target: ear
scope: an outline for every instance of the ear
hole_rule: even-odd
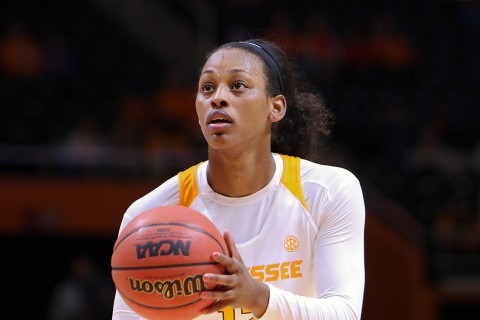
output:
[[[271,98],[271,108],[269,118],[271,122],[277,122],[281,120],[285,115],[287,107],[286,100],[284,96],[282,95],[278,95],[276,96]]]

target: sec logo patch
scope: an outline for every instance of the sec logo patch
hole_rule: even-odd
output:
[[[295,251],[298,247],[298,241],[296,237],[292,236],[288,236],[287,238],[286,236],[284,243],[284,247],[286,251],[291,252]]]

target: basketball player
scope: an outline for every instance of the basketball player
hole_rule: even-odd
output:
[[[318,132],[328,134],[331,115],[317,95],[302,90],[283,51],[273,44],[262,40],[228,43],[214,50],[207,58],[199,77],[196,109],[201,129],[208,144],[208,160],[178,174],[132,204],[125,213],[120,230],[139,213],[156,206],[178,204],[190,207],[209,217],[224,234],[230,255],[212,253],[212,258],[227,268],[228,275],[204,274],[204,281],[218,285],[219,290],[202,292],[201,298],[216,301],[205,309],[199,319],[360,319],[364,288],[364,231],[365,213],[363,196],[359,181],[352,173],[342,168],[318,164],[307,160],[318,138]],[[113,320],[140,319],[117,294],[113,310]]]

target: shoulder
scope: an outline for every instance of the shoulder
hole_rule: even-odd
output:
[[[345,221],[361,221],[364,216],[364,202],[362,189],[359,179],[350,171],[344,168],[334,166],[317,164],[306,160],[301,160],[301,176],[303,192],[311,214],[315,222],[319,225],[325,225],[327,220],[338,221],[342,217],[346,219]]]
[[[359,181],[355,174],[344,168],[335,166],[318,164],[308,160],[301,159],[300,164],[300,172],[302,184],[316,184],[323,187],[331,189],[340,189],[352,184],[359,184]]]
[[[136,200],[130,205],[125,214],[129,219],[132,219],[139,214],[147,210],[157,206],[170,205],[177,205],[179,197],[178,176],[176,175],[166,181],[156,188]]]

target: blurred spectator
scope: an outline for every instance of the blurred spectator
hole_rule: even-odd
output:
[[[263,37],[275,43],[281,47],[285,52],[291,56],[296,56],[297,54],[296,50],[298,49],[298,34],[294,22],[293,17],[287,9],[278,8],[274,11],[268,16],[268,23],[263,32]]]
[[[165,122],[167,118],[168,121],[178,123],[186,130],[192,127],[198,127],[198,120],[195,107],[196,86],[191,84],[189,81],[175,70],[166,72],[162,84],[154,95],[154,110],[155,118],[163,120]],[[180,128],[179,132],[185,131]]]
[[[61,228],[62,224],[62,216],[58,209],[46,206],[39,205],[30,207],[24,212],[24,216],[25,228],[27,232],[32,234],[39,235],[45,235],[54,234],[58,233]]]
[[[317,11],[312,11],[306,19],[306,24],[299,34],[298,45],[298,51],[297,56],[304,69],[309,71],[314,81],[321,83],[327,83],[331,81],[343,59],[343,47],[340,40],[324,15]]]
[[[371,67],[374,58],[371,50],[369,34],[365,31],[359,28],[353,27],[347,31],[344,40],[344,62],[346,67],[363,69]]]
[[[457,175],[465,171],[468,166],[469,155],[449,144],[444,141],[450,128],[449,121],[450,117],[447,113],[447,108],[440,104],[433,112],[430,119],[425,123],[421,125],[418,139],[410,151],[406,160],[409,169],[414,171],[420,168],[430,168],[442,173],[442,175],[450,177]]]
[[[408,38],[408,37],[397,28],[393,20],[389,14],[384,13],[379,15],[374,22],[371,38],[371,53],[374,61],[378,66],[388,69],[386,70],[397,71],[404,70],[412,67],[418,58],[418,54]]]
[[[88,168],[97,166],[104,160],[105,156],[103,151],[104,145],[103,137],[98,123],[96,119],[92,117],[87,116],[80,119],[78,124],[70,133],[63,142],[62,149],[63,154],[62,156],[65,167],[76,166],[84,167]]]
[[[450,128],[448,109],[443,105],[438,105],[433,111],[431,117],[426,123],[422,124],[418,139],[408,152],[405,162],[409,174],[412,178],[412,196],[411,211],[427,224],[436,223],[437,215],[447,207],[454,211],[462,207],[460,199],[455,193],[454,182],[457,177],[464,175],[468,172],[468,167],[469,155],[461,150],[445,141]],[[462,209],[464,212],[467,208],[471,213],[472,208],[469,206]],[[460,210],[456,213],[460,214]]]
[[[152,120],[151,111],[152,107],[148,97],[140,95],[132,95],[123,98],[120,100],[117,113],[112,116],[115,117],[113,125],[111,143],[116,147],[137,147],[143,145],[145,137]]]
[[[38,77],[43,71],[43,52],[39,40],[28,31],[22,23],[11,24],[6,34],[0,41],[0,67],[4,72],[13,77],[29,79]]]
[[[50,300],[48,320],[103,320],[111,318],[113,296],[115,291],[112,281],[107,277],[101,274],[97,268],[96,262],[92,258],[82,255],[78,255],[72,258],[69,276],[55,287]]]

